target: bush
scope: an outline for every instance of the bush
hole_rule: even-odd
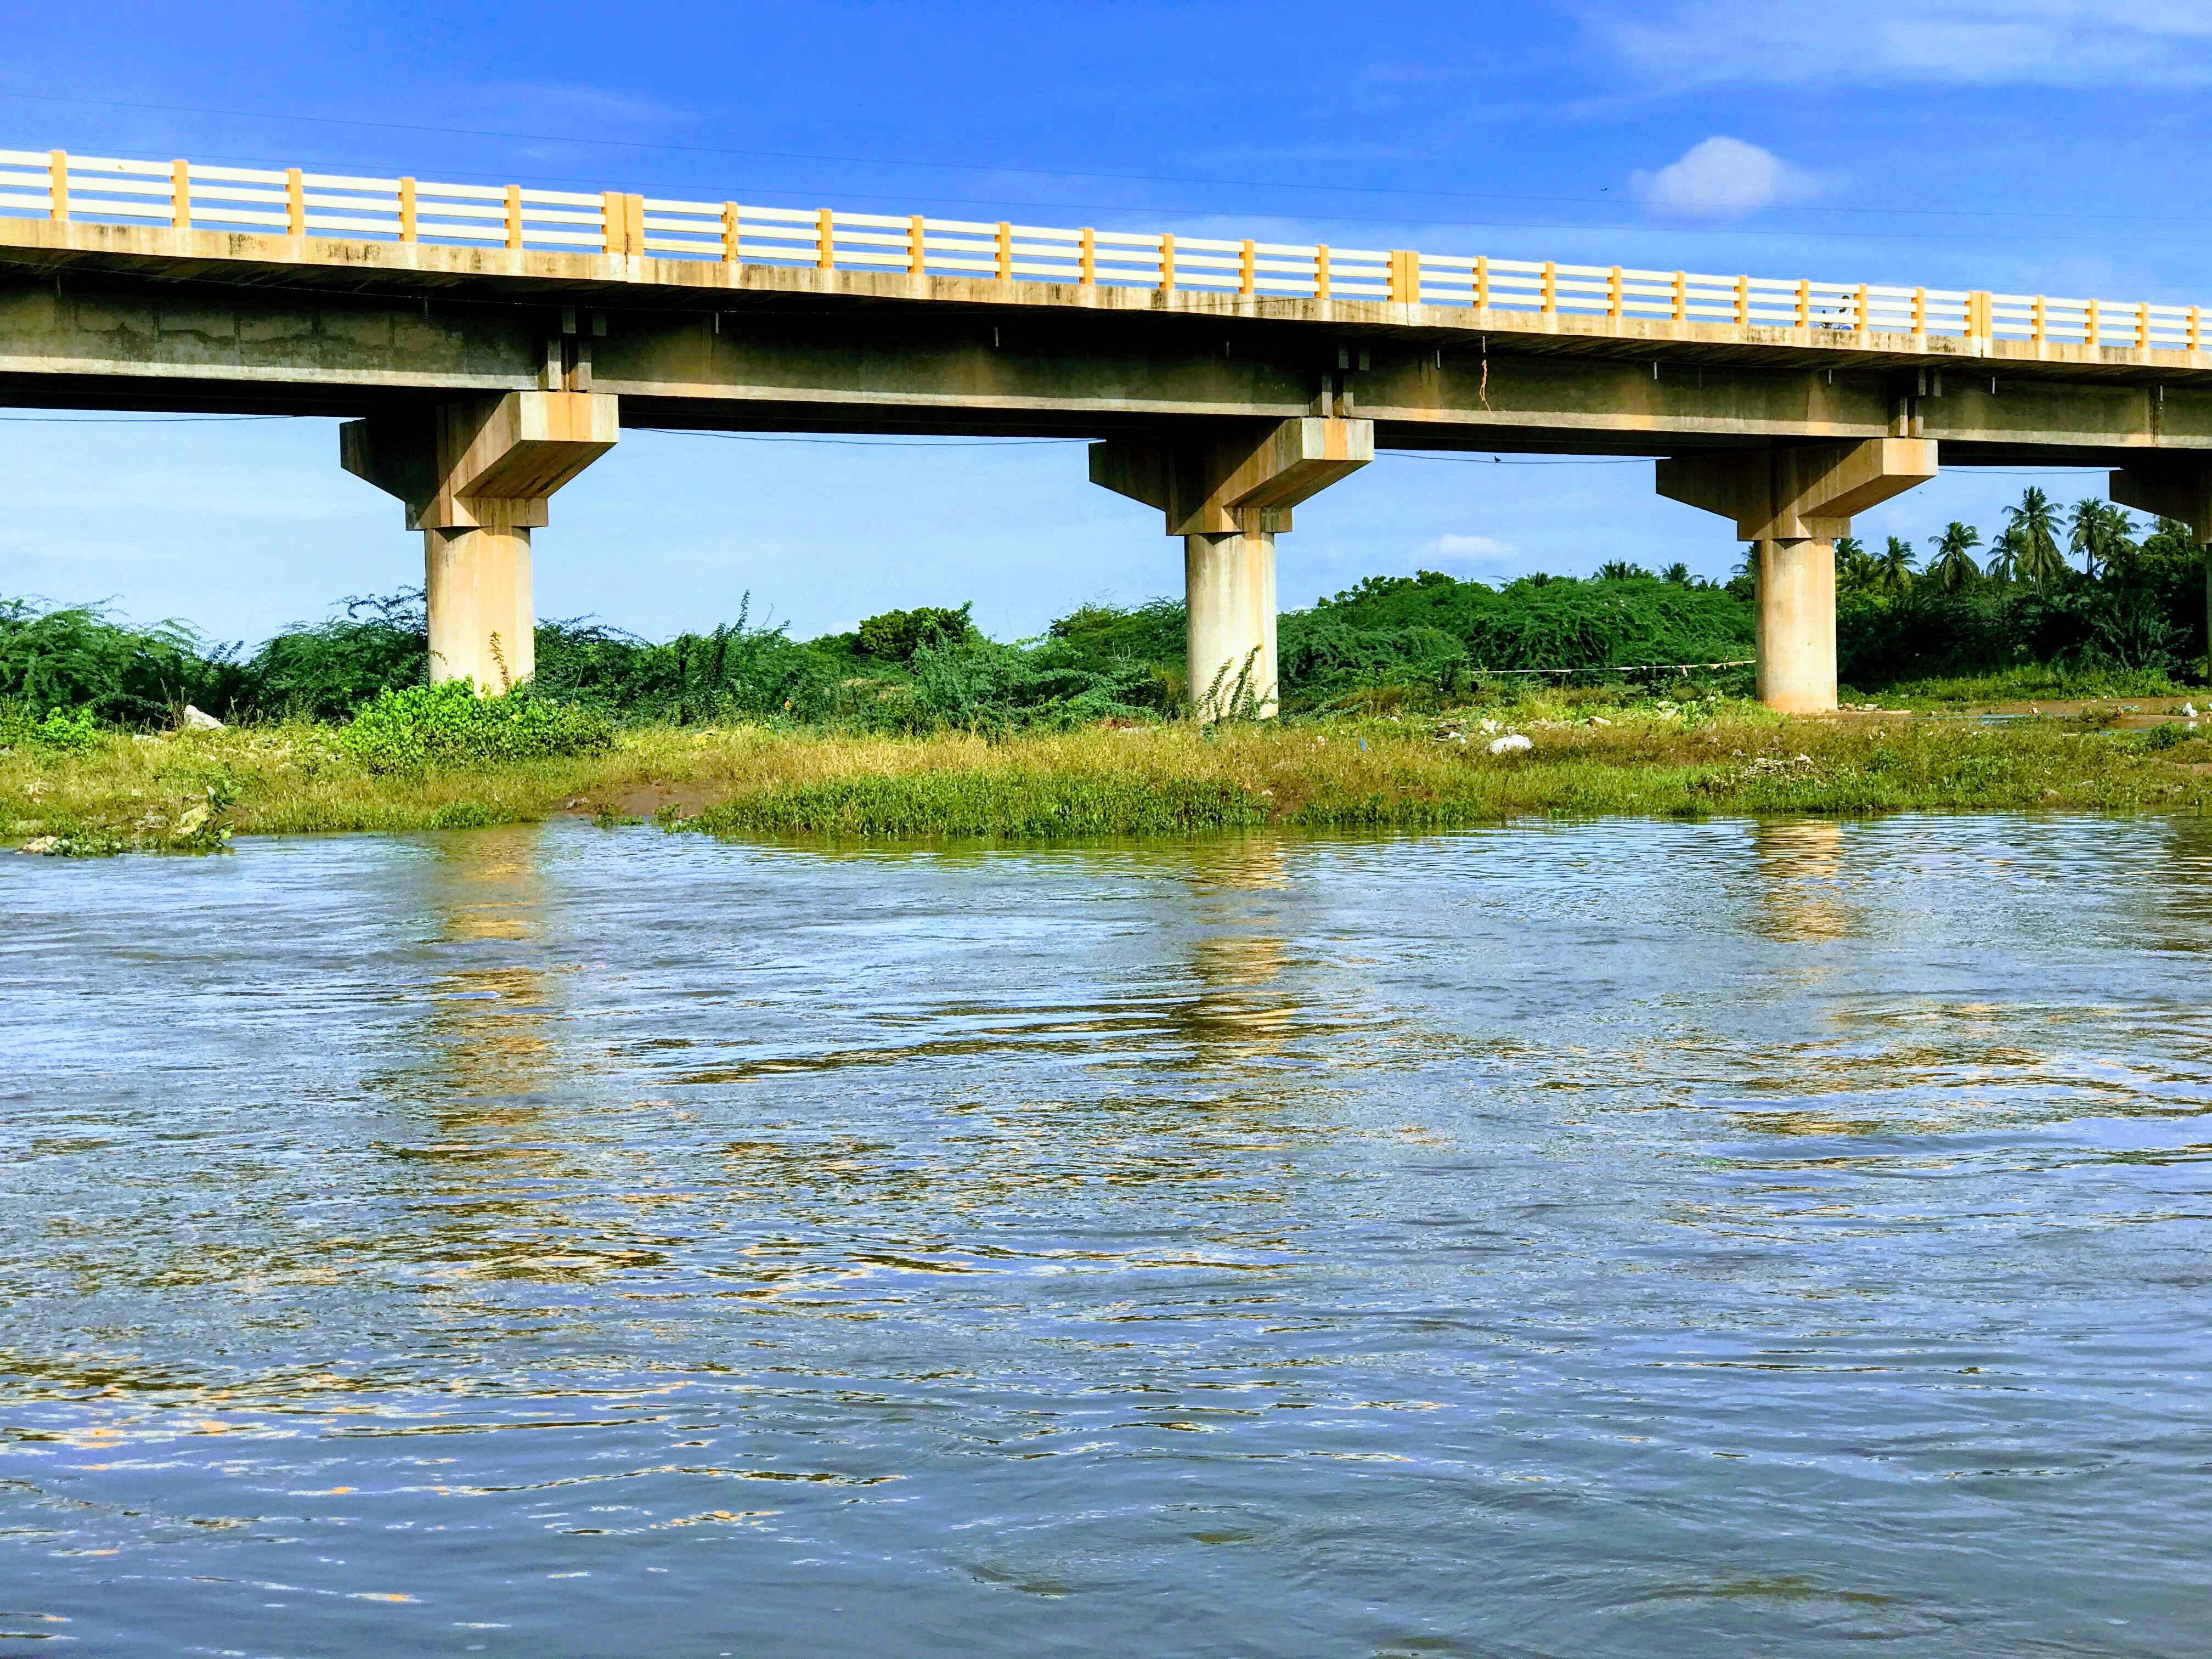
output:
[[[343,615],[313,626],[296,623],[271,638],[245,666],[246,692],[254,711],[270,716],[340,720],[385,692],[427,684],[429,666],[423,591],[409,588],[390,595],[349,598],[343,602]]]
[[[1310,707],[1349,692],[1387,686],[1442,696],[1465,691],[1470,684],[1468,653],[1461,641],[1442,629],[1427,626],[1367,629],[1352,626],[1334,612],[1318,611],[1285,616],[1278,628],[1280,694],[1286,707]]]
[[[487,763],[556,757],[603,751],[612,746],[612,729],[604,714],[522,689],[496,696],[480,696],[470,680],[459,679],[384,691],[339,733],[339,744],[349,756],[375,772],[395,772],[434,764]]]
[[[1151,665],[1122,658],[1097,669],[1085,665],[1079,652],[1049,639],[1034,646],[1007,645],[981,639],[964,643],[923,643],[913,657],[912,724],[954,726],[994,733],[1039,726],[1065,729],[1107,719],[1136,717],[1152,704],[1159,684]]]
[[[1498,589],[1425,570],[1413,577],[1371,577],[1313,608],[1311,617],[1333,619],[1357,630],[1436,630],[1459,641],[1474,672],[1539,668],[1595,671],[1652,664],[1705,663],[1750,657],[1755,628],[1751,606],[1723,587],[1654,578],[1632,566],[1589,581],[1562,577],[1523,577]],[[1407,634],[1402,642],[1424,660],[1435,661],[1433,642]],[[1285,670],[1285,689],[1297,685]]]
[[[88,748],[98,743],[103,729],[88,708],[49,710],[43,718],[38,716],[32,707],[16,700],[0,701],[0,747],[33,746],[70,752]]]
[[[965,642],[978,635],[969,617],[970,604],[954,610],[927,606],[904,611],[893,611],[865,619],[858,628],[855,646],[856,653],[882,661],[902,665],[910,664],[920,648]]]
[[[625,720],[670,720],[679,724],[748,716],[823,719],[836,703],[842,654],[790,641],[781,625],[770,629],[749,626],[749,599],[737,622],[659,644],[580,618],[541,623],[537,631],[536,690]]]
[[[231,648],[211,648],[191,629],[173,621],[143,629],[112,622],[97,607],[80,605],[41,609],[31,599],[0,599],[0,696],[40,708],[83,711],[105,721],[136,726],[166,725],[177,708],[188,702],[227,708],[242,671],[230,660]]]

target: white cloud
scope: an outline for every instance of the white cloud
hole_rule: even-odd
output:
[[[1733,83],[2042,85],[2100,88],[2197,85],[2212,82],[2212,0],[1798,0],[1793,4],[1752,9],[1735,0],[1676,0],[1670,6],[1607,7],[1588,16],[1591,30],[1634,70],[1662,90]]]
[[[1424,545],[1419,555],[1421,561],[1437,563],[1502,564],[1520,559],[1522,551],[1518,546],[1487,537],[1447,533]]]
[[[1733,217],[1783,202],[1803,199],[1814,192],[1814,180],[1762,148],[1735,138],[1716,135],[1696,144],[1680,159],[1654,173],[1632,174],[1631,187],[1640,198],[1664,213],[1696,217]]]

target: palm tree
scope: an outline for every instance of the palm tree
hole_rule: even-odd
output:
[[[2020,505],[2008,510],[2007,538],[2009,556],[2005,562],[2008,575],[2015,579],[2039,586],[2062,574],[2066,565],[2057,546],[2054,509],[2046,494],[2033,485],[2025,490]]]
[[[1954,520],[1936,541],[1936,550],[1928,564],[1927,574],[1947,592],[1956,592],[1980,578],[1980,568],[1972,556],[1971,549],[1983,544],[1975,527]]]
[[[2014,526],[2009,526],[1991,543],[1991,554],[1984,567],[1984,574],[1993,580],[2008,583],[2017,579],[2021,559],[2020,534]]]
[[[2083,556],[2085,571],[2093,577],[2124,568],[2140,550],[2131,535],[2135,527],[2131,517],[2122,508],[2094,498],[2085,498],[2076,503],[2070,518],[2070,550]]]
[[[1844,536],[1837,538],[1833,544],[1834,567],[1838,586],[1840,591],[1856,592],[1871,592],[1878,585],[1879,563],[1856,537]]]
[[[1917,556],[1910,540],[1892,535],[1887,540],[1886,552],[1877,562],[1881,590],[1892,596],[1902,595],[1911,584]]]

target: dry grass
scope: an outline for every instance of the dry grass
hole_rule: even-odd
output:
[[[611,755],[380,778],[344,758],[325,728],[301,724],[148,739],[112,736],[75,753],[27,748],[0,755],[0,823],[14,844],[52,836],[64,852],[204,848],[222,824],[243,834],[458,827],[574,813],[646,816],[700,829],[750,834],[1034,838],[1091,834],[1170,834],[1273,823],[1320,827],[1441,828],[1535,816],[1853,813],[1940,809],[2203,810],[2212,793],[2212,746],[2196,738],[2154,749],[2142,736],[2049,720],[2000,727],[1933,720],[1784,719],[1743,702],[1681,710],[1606,707],[1602,726],[1577,718],[1587,702],[1523,705],[1509,725],[1533,739],[1528,753],[1492,757],[1475,718],[1285,722],[1201,731],[1181,725],[1093,729],[994,742],[961,733],[908,738],[746,728],[631,732]]]

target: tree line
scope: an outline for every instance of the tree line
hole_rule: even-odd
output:
[[[1977,527],[1955,520],[1930,541],[1924,564],[1910,541],[1893,535],[1878,554],[1853,537],[1838,538],[1834,546],[1838,592],[1879,599],[1901,597],[1917,582],[1930,582],[1938,592],[1956,594],[1983,582],[2041,587],[2061,583],[2075,572],[2071,559],[2081,560],[2079,574],[2093,580],[2124,579],[2148,551],[2161,559],[2194,556],[2195,542],[2187,525],[2160,518],[2147,535],[2127,510],[2105,500],[2084,497],[2064,514],[2041,488],[2029,486],[2017,505],[2006,509],[2006,522],[1980,561],[1974,555],[1985,545]]]

